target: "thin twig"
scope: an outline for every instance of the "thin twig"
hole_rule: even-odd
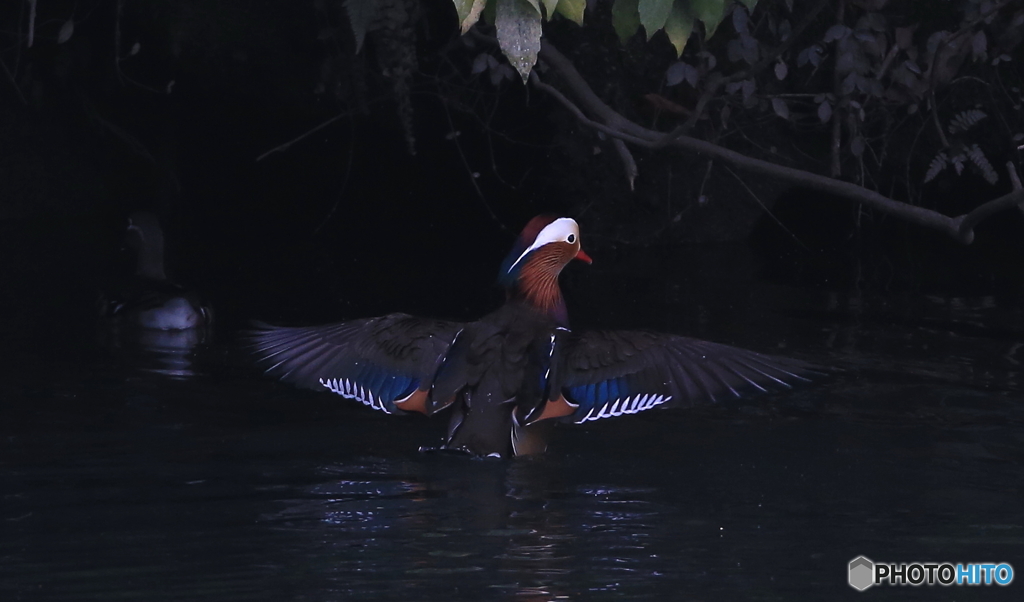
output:
[[[319,225],[313,230],[312,235],[315,236],[333,217],[348,186],[353,162],[356,130],[353,122],[350,118],[350,129],[349,146],[345,172],[343,180],[331,209]]]
[[[481,190],[477,181],[478,175],[471,168],[459,142],[457,135],[451,138],[455,145],[468,177],[481,203],[493,221],[504,231],[508,231],[508,229],[495,213],[486,199]],[[455,132],[455,127],[447,103],[442,102],[448,123],[450,132]]]
[[[4,71],[11,83],[18,97],[21,101],[23,105],[28,106],[27,100],[22,93],[13,75],[4,62],[0,59],[0,66],[2,66]]]
[[[286,150],[296,143],[304,139],[312,134],[345,117],[350,117],[353,113],[350,111],[335,116],[309,130],[295,138],[285,143],[267,151],[256,158],[256,163],[276,152],[282,152]]]
[[[804,244],[798,237],[783,224],[760,199],[740,176],[727,166],[722,167],[737,180],[766,214],[804,250],[811,252],[811,249]]]
[[[626,145],[621,139],[613,138],[613,144],[623,164],[631,192],[635,190],[634,185],[634,181],[638,174],[638,169],[635,161],[630,151]]]

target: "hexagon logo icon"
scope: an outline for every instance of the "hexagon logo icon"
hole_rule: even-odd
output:
[[[849,562],[848,584],[859,591],[863,591],[873,585],[873,574],[874,562],[863,556],[859,556]]]

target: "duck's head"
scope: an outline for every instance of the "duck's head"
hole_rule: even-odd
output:
[[[537,308],[550,311],[561,305],[561,294],[558,287],[557,279],[561,271],[571,260],[578,259],[589,264],[593,261],[581,248],[578,222],[570,218],[541,215],[532,219],[523,230],[502,265],[499,280],[509,291],[510,295],[523,297]]]

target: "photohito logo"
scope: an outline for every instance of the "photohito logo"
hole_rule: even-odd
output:
[[[851,587],[863,591],[874,585],[937,585],[948,586],[952,585],[985,586],[995,585],[1004,586],[1009,585],[1013,580],[1013,567],[1008,563],[971,563],[967,564],[937,563],[876,563],[863,556],[859,556],[850,561],[848,568],[848,581]]]

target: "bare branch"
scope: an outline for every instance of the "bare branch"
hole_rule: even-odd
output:
[[[1006,165],[1013,190],[1018,191],[1022,189],[1022,185],[1020,177],[1013,162],[1011,161],[1007,161]],[[1017,206],[1023,214],[1024,212],[1024,201]]]
[[[1024,202],[1024,189],[1019,189],[981,205],[965,215],[950,217],[935,211],[897,201],[881,194],[852,183],[754,158],[700,139],[684,136],[680,136],[670,142],[672,146],[722,160],[744,170],[760,173],[807,188],[852,200],[905,220],[943,233],[964,244],[970,244],[974,238],[974,226],[991,215]],[[548,42],[543,41],[540,57],[560,75],[564,83],[579,101],[579,106],[557,89],[537,78],[532,79],[536,87],[553,97],[564,106],[583,124],[628,143],[645,148],[656,149],[662,147],[665,134],[645,128],[627,119],[603,102],[593,91],[572,64]]]
[[[625,143],[620,138],[613,138],[613,143],[618,154],[623,163],[631,191],[634,191],[634,181],[638,174],[638,168],[632,155]]]

